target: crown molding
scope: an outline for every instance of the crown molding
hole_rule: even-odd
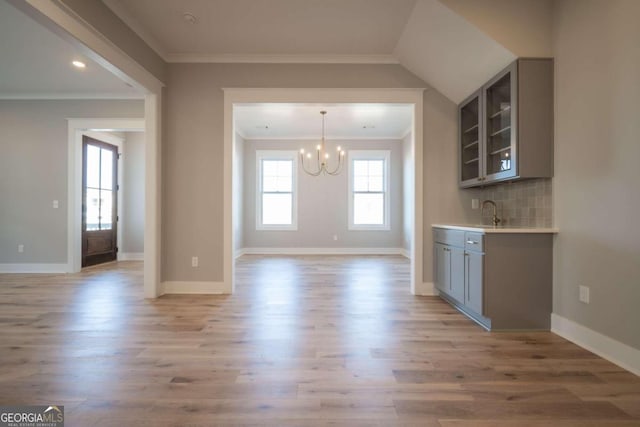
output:
[[[168,62],[166,58],[167,52],[162,47],[160,42],[136,19],[129,12],[122,4],[121,0],[103,0],[106,6],[117,16],[154,51],[166,62]]]
[[[144,100],[144,94],[129,94],[107,93],[44,93],[22,94],[0,93],[0,100]]]
[[[356,54],[352,55],[330,54],[267,54],[209,54],[171,53],[164,56],[165,60],[170,63],[252,63],[283,64],[399,64],[398,60],[395,56],[386,54],[378,55],[360,55]]]

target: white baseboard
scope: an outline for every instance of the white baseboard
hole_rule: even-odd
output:
[[[237,258],[245,254],[245,249],[238,249],[235,251],[234,258]]]
[[[68,264],[48,263],[14,263],[12,264],[0,264],[0,273],[20,273],[27,274],[32,273],[51,274],[66,273],[68,270]]]
[[[403,248],[399,248],[400,250],[400,255],[404,256],[406,258],[410,259],[411,255],[410,254],[410,250]]]
[[[640,350],[613,339],[562,316],[552,313],[551,318],[551,331],[556,334],[580,346],[615,364],[635,374],[640,376]]]
[[[187,281],[167,281],[161,283],[161,295],[168,294],[221,294],[228,293],[223,282],[209,282]]]
[[[439,295],[439,294],[435,287],[433,283],[429,282],[423,282],[425,283],[420,283],[416,284],[415,295],[426,296],[435,296]]]
[[[143,261],[144,259],[144,253],[118,253],[118,261]]]
[[[250,255],[264,255],[268,254],[287,255],[403,255],[404,248],[370,248],[368,247],[358,248],[285,248],[263,247],[258,248],[246,248],[236,251],[236,257],[238,253]]]

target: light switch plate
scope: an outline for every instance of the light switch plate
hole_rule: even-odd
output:
[[[192,267],[198,267],[199,261],[198,257],[197,256],[193,256],[195,257],[192,257],[192,263],[191,261]]]
[[[24,245],[22,244],[18,244],[17,251],[18,249],[18,253],[23,253],[24,251]]]
[[[472,209],[479,209],[479,199],[472,199],[471,203],[472,205]]]
[[[57,200],[53,200],[52,205],[52,206],[54,209],[58,209],[59,207],[59,201]]]
[[[589,287],[580,285],[579,288],[579,301],[585,303],[585,304],[589,304],[590,300],[590,291]]]

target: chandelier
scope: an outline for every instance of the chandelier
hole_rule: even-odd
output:
[[[330,154],[326,151],[325,142],[325,119],[326,111],[320,111],[322,118],[322,136],[321,143],[316,148],[316,165],[313,167],[312,153],[305,153],[304,149],[300,149],[300,162],[303,170],[306,173],[313,176],[318,176],[323,173],[330,175],[338,175],[341,171],[344,160],[345,152],[339,145],[337,148],[337,163],[333,169],[330,169],[328,164],[330,159]],[[308,160],[309,165],[306,164]]]

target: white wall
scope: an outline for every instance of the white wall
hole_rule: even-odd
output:
[[[554,29],[554,44],[556,93],[555,138],[554,219],[560,230],[554,244],[554,313],[640,350],[640,229],[638,221],[640,209],[640,166],[640,24],[640,2],[635,0],[561,0],[556,3]],[[578,285],[590,287],[590,305],[578,301]]]
[[[67,189],[68,127],[67,118],[144,118],[144,101],[48,100],[0,101],[0,210],[0,264],[37,263],[42,264],[62,264],[67,262]],[[17,244],[24,244],[24,253],[17,253]],[[59,209],[52,208],[53,200],[58,200]]]
[[[298,231],[274,231],[256,230],[256,150],[291,150],[297,152],[301,147],[310,152],[318,141],[270,141],[246,140],[244,150],[244,245],[249,248],[402,248],[403,199],[402,188],[402,140],[383,140],[367,141],[349,140],[331,141],[330,146],[339,145],[346,150],[391,150],[390,179],[390,219],[391,229],[387,231],[360,231],[348,230],[348,168],[346,164],[341,174],[335,176],[323,175],[316,177],[308,175],[298,168]],[[333,239],[334,234],[338,236],[338,241]]]
[[[124,169],[124,181],[121,187],[123,202],[123,213],[120,223],[122,230],[122,242],[119,242],[120,254],[144,254],[144,219],[145,213],[144,209],[145,181],[145,132],[123,132],[124,139],[121,164]]]
[[[242,136],[236,133],[235,140],[233,162],[233,182],[234,186],[233,191],[232,201],[234,205],[233,211],[234,215],[233,221],[234,247],[234,252],[244,247],[244,222],[243,224],[244,212],[245,183],[244,173],[245,169],[244,148],[245,145]]]
[[[412,143],[413,135],[411,131],[401,140],[402,148],[402,186],[403,196],[402,200],[403,204],[403,232],[402,247],[407,251],[411,250],[412,238],[412,213],[414,210],[414,180]]]

